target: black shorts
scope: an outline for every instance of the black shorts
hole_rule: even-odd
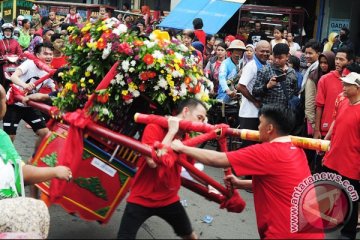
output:
[[[7,110],[3,119],[3,128],[6,133],[10,135],[16,135],[17,128],[20,121],[23,120],[30,125],[35,133],[40,129],[45,128],[46,128],[45,120],[44,119],[40,111],[32,108],[30,107],[22,107],[15,105],[8,105]]]
[[[152,216],[157,216],[163,219],[170,224],[173,228],[176,234],[181,237],[190,235],[193,231],[190,221],[186,212],[184,208],[179,201],[164,207],[154,208],[144,207],[137,204],[131,203],[128,202],[125,209],[121,222],[117,238],[120,239],[135,239],[138,230],[145,221]]]

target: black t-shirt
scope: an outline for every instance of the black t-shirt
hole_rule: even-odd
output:
[[[248,37],[247,42],[247,44],[251,44],[255,46],[257,42],[259,42],[261,40],[267,40],[267,36],[264,32],[260,31],[261,32],[251,32]]]

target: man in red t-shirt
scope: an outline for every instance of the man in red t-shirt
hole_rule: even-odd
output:
[[[336,98],[341,92],[343,87],[340,78],[345,68],[353,59],[354,54],[352,50],[347,48],[341,48],[337,53],[335,59],[335,63],[336,69],[325,75],[321,77],[317,85],[316,104],[315,126],[314,133],[314,138],[321,138],[325,136],[329,129],[331,125],[332,120],[332,116],[335,106],[335,102]]]
[[[164,219],[172,226],[176,234],[185,239],[196,239],[197,237],[193,230],[189,219],[184,208],[181,204],[178,194],[181,184],[181,166],[177,164],[169,167],[156,163],[152,158],[142,158],[138,164],[138,169],[133,181],[125,210],[122,218],[118,235],[118,239],[135,239],[137,231],[143,223],[150,217],[155,215]],[[142,143],[151,146],[156,142],[160,142],[169,146],[174,138],[182,138],[182,133],[178,132],[179,126],[179,120],[187,120],[197,122],[201,122],[205,121],[206,115],[206,106],[200,101],[196,99],[187,99],[180,103],[178,109],[178,116],[169,118],[168,131],[155,124],[150,124],[146,126],[142,138]]]
[[[334,172],[342,176],[342,181],[348,180],[357,192],[359,195],[360,191],[360,186],[359,182],[360,178],[360,171],[359,167],[360,161],[360,84],[360,69],[358,69],[358,73],[352,72],[345,77],[341,78],[343,82],[343,91],[345,99],[339,103],[334,124],[332,131],[330,150],[325,154],[323,162],[324,167],[323,171],[330,172]],[[351,214],[349,219],[341,230],[342,239],[355,239],[357,233],[356,229],[358,221],[358,203],[354,201]]]
[[[195,18],[193,21],[194,33],[197,38],[203,45],[204,46],[206,46],[206,34],[203,30],[203,22],[201,18]]]
[[[237,176],[248,175],[253,175],[252,180],[240,180],[232,175],[225,178],[227,185],[231,184],[236,188],[252,188],[254,193],[254,199],[257,222],[259,234],[261,239],[272,238],[280,238],[284,239],[295,238],[325,238],[321,229],[317,231],[304,231],[292,233],[290,228],[292,220],[291,215],[293,191],[302,181],[310,176],[310,172],[304,151],[292,145],[289,135],[295,121],[295,115],[289,110],[270,104],[261,108],[259,114],[260,123],[259,125],[260,141],[265,143],[254,145],[231,152],[221,152],[185,146],[178,140],[174,140],[171,145],[174,150],[180,153],[184,153],[188,156],[193,158],[206,165],[223,168],[232,167]],[[321,218],[315,218],[316,222],[321,224]]]

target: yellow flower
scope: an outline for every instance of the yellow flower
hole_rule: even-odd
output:
[[[170,87],[174,87],[175,84],[174,81],[170,80],[168,80],[168,83]]]
[[[76,69],[74,68],[73,68],[69,71],[69,75],[72,76],[73,76],[74,72],[75,74]]]
[[[165,71],[163,70],[161,70],[160,73],[164,74]]]
[[[180,68],[178,64],[174,64],[175,69],[178,71]]]
[[[93,85],[94,81],[93,79],[89,79],[88,83],[89,82],[91,85],[92,83]]]
[[[177,58],[176,57],[173,61],[175,62],[173,63],[180,64],[181,62],[181,60]]]
[[[133,89],[134,90],[138,89],[138,88],[135,83],[131,82],[130,84],[129,82],[129,89]]]
[[[85,78],[84,77],[80,79],[80,82],[83,83],[85,82]]]
[[[172,76],[169,74],[167,74],[166,79],[168,82],[172,80]]]
[[[109,28],[105,25],[103,25],[102,28],[103,31],[105,31]]]
[[[91,73],[87,71],[85,71],[85,76],[88,77],[92,74]]]
[[[74,30],[74,26],[70,26],[67,28],[68,32],[72,32]]]
[[[84,88],[85,86],[86,88],[86,84],[85,83],[81,83],[80,86]]]
[[[126,96],[128,94],[128,90],[122,90],[122,95]]]
[[[200,100],[204,102],[205,102],[209,101],[209,97],[207,93],[206,95],[205,93],[203,94],[202,95]]]
[[[159,30],[154,30],[152,33],[155,39],[156,40],[163,41],[165,40],[170,41],[170,37],[168,32]]]
[[[185,72],[182,68],[178,70],[181,75],[185,75]]]
[[[72,89],[72,83],[69,82],[65,84],[65,89],[70,90]]]

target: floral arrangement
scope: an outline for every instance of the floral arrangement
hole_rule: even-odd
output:
[[[169,114],[172,106],[182,99],[188,97],[195,97],[205,102],[209,102],[209,93],[213,87],[212,82],[205,78],[201,69],[197,67],[197,59],[188,48],[175,38],[170,38],[167,32],[156,30],[147,39],[128,32],[125,25],[119,23],[117,19],[112,18],[94,23],[86,23],[82,28],[74,27],[69,28],[70,34],[69,43],[65,50],[65,54],[69,57],[69,70],[59,74],[64,86],[53,103],[63,111],[73,111],[84,106],[90,95],[95,92],[96,96],[89,111],[100,121],[105,123],[119,117],[117,112],[121,112],[123,108],[131,106],[135,99],[142,97],[162,108],[164,113]],[[97,86],[116,61],[120,61],[115,76],[110,82],[107,88],[95,91]]]

